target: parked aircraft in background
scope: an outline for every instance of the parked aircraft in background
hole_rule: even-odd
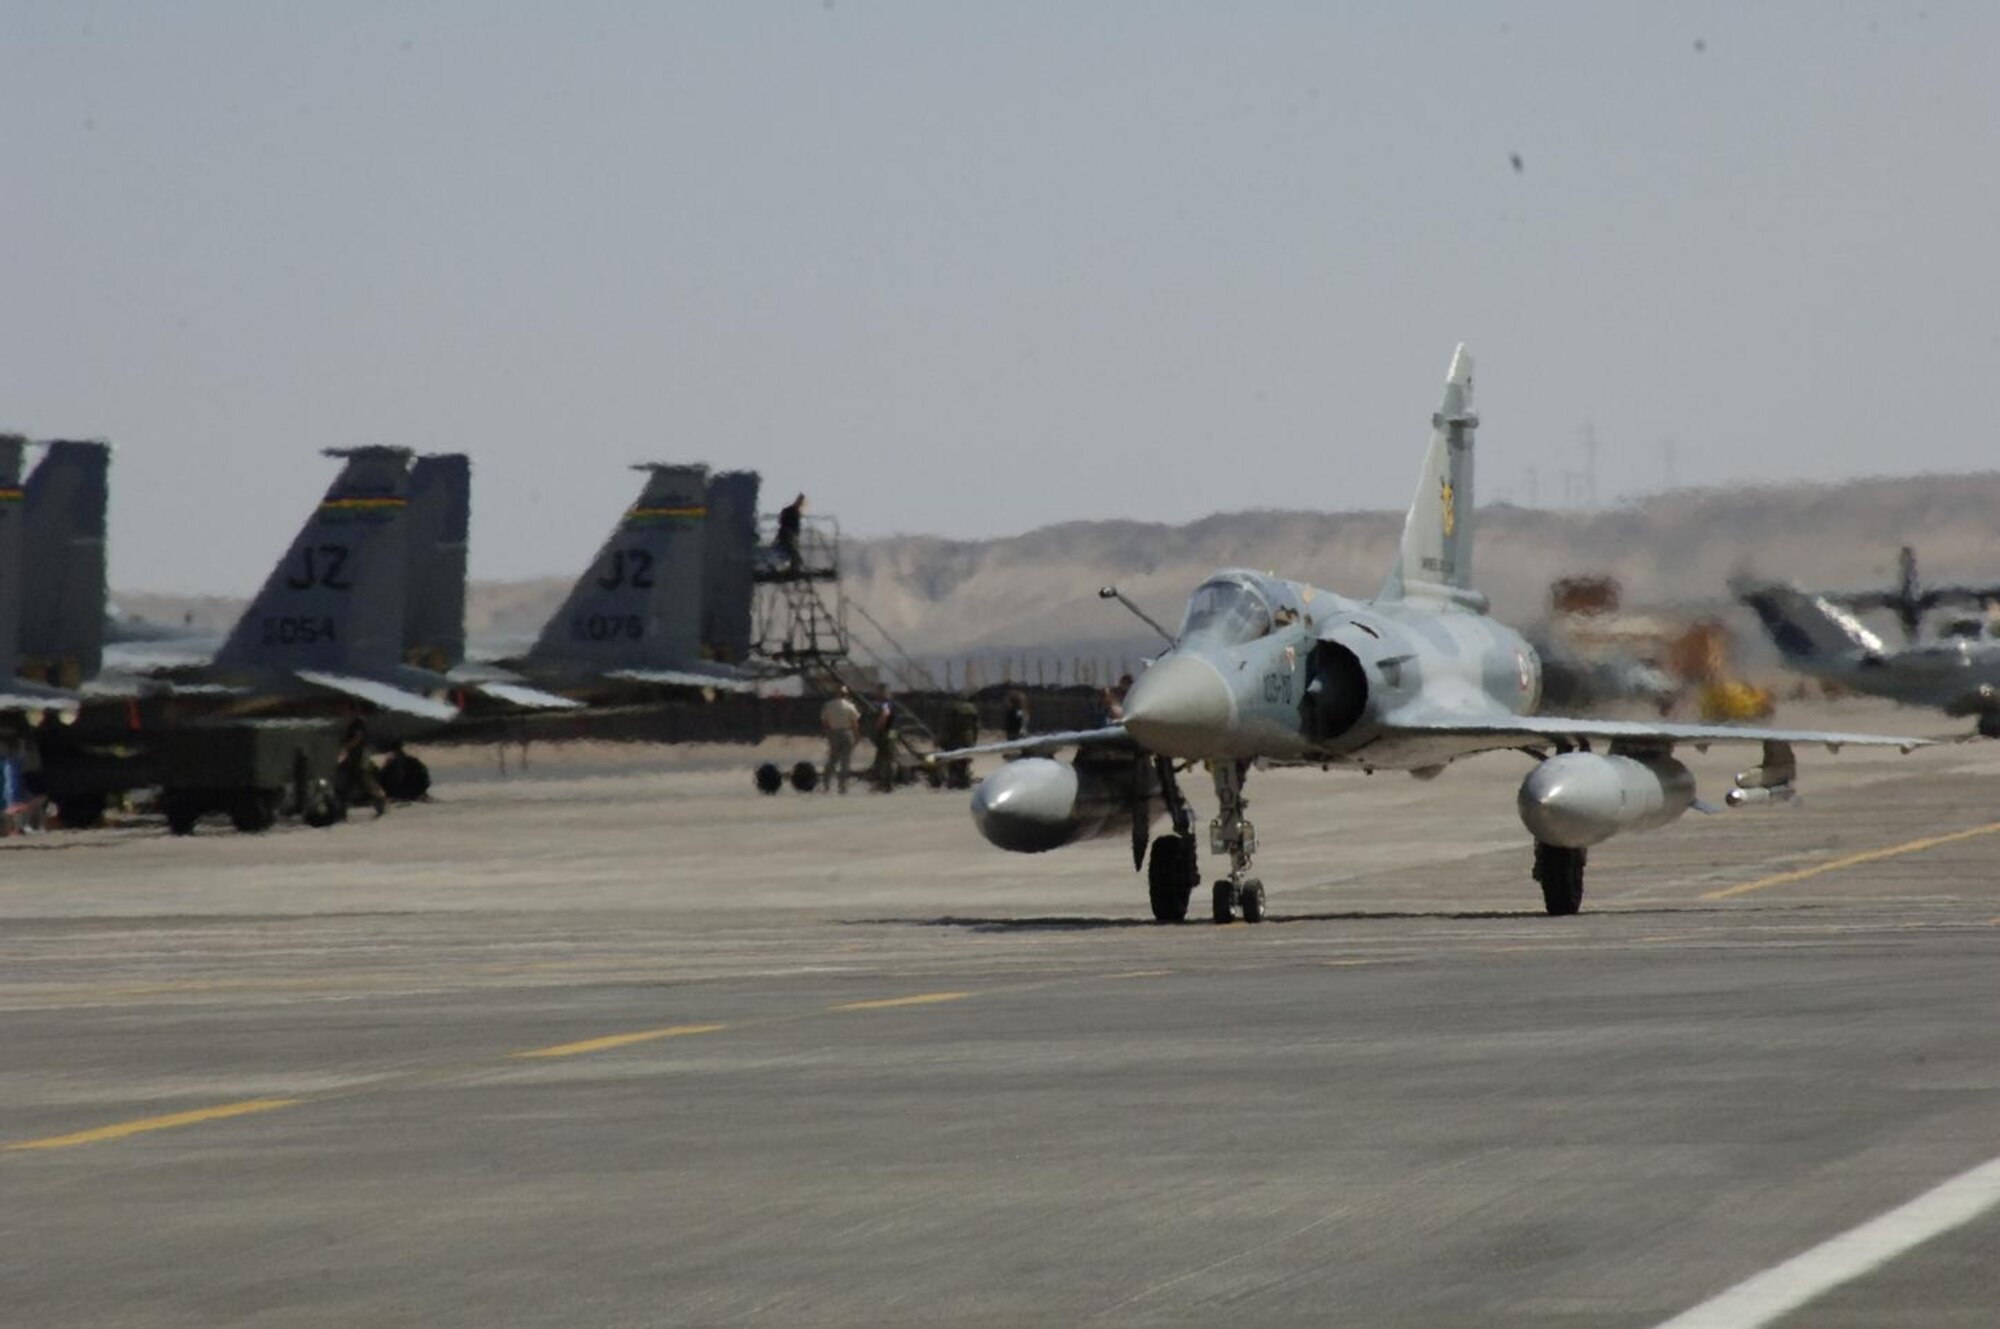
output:
[[[1738,578],[1731,581],[1732,593],[1756,612],[1787,665],[1800,672],[1857,691],[1913,705],[1939,709],[1949,716],[1977,716],[1977,731],[1985,737],[2000,737],[2000,642],[1986,617],[1965,617],[1949,621],[1936,637],[1892,648],[1831,595],[1815,594],[1783,582]]]
[[[142,642],[108,652],[123,677],[105,681],[99,691],[162,691],[179,696],[202,696],[221,713],[256,714],[365,705],[397,715],[439,723],[453,719],[458,709],[446,699],[444,677],[403,663],[411,452],[402,448],[372,446],[326,452],[344,466],[285,555],[211,657],[199,663],[179,663],[200,648],[193,642]]]
[[[660,689],[693,688],[751,692],[762,680],[735,665],[714,659],[717,632],[748,642],[750,593],[749,560],[755,544],[755,477],[737,473],[712,479],[703,465],[644,464],[634,467],[646,476],[638,499],[626,510],[584,573],[525,654],[455,671],[453,676],[520,683],[594,701],[657,696]],[[728,494],[732,514],[743,519],[718,532],[709,526],[711,493],[719,488]],[[734,613],[730,591],[740,579],[740,613]],[[748,479],[747,504],[735,500]],[[733,537],[718,548],[717,534]],[[734,534],[747,521],[741,539]]]
[[[1250,872],[1258,838],[1246,814],[1245,779],[1255,764],[1305,764],[1438,775],[1449,762],[1481,752],[1511,749],[1534,761],[1516,796],[1520,817],[1534,840],[1534,870],[1548,914],[1570,914],[1580,909],[1587,849],[1615,834],[1664,826],[1696,804],[1695,778],[1672,754],[1677,743],[1761,742],[1764,757],[1728,794],[1731,806],[1790,797],[1796,773],[1792,744],[1917,746],[1923,740],[1830,732],[1534,716],[1541,662],[1525,639],[1487,616],[1485,598],[1471,587],[1474,417],[1472,359],[1461,346],[1453,360],[1396,563],[1374,600],[1354,600],[1306,584],[1248,570],[1219,571],[1194,591],[1178,634],[1125,697],[1123,719],[1106,727],[940,753],[941,761],[983,752],[1043,753],[1074,745],[1073,763],[1029,755],[986,777],[973,797],[972,816],[987,840],[1004,849],[1036,853],[1089,837],[1130,835],[1136,867],[1144,860],[1151,823],[1164,811],[1173,829],[1152,840],[1148,876],[1152,911],[1158,920],[1182,920],[1198,882],[1193,815],[1179,778],[1197,762],[1208,764],[1220,810],[1210,826],[1210,847],[1230,863],[1211,893],[1215,920],[1265,917],[1265,889]]]
[[[1896,586],[1882,590],[1820,592],[1821,596],[1833,604],[1850,609],[1885,609],[1894,613],[1903,629],[1905,642],[1914,642],[1918,637],[1924,617],[1935,608],[1950,604],[1979,606],[2000,599],[2000,585],[1953,585],[1925,586],[1919,577],[1916,553],[1913,547],[1905,545],[1899,551],[1899,574]]]
[[[0,678],[0,712],[14,716],[18,726],[47,712],[72,716],[80,704],[76,687],[96,670],[101,634],[106,444],[59,442],[49,444],[41,461],[24,484],[22,476],[27,440],[18,436],[0,437],[0,660],[5,662],[4,678]],[[100,591],[87,608],[80,598],[93,577]]]

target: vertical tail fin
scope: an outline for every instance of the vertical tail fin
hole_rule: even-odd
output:
[[[28,440],[19,435],[0,435],[0,686],[14,679],[19,662],[23,611],[24,494],[21,482],[23,455]]]
[[[103,442],[53,441],[24,486],[21,559],[24,573],[20,630],[21,671],[39,681],[71,690],[98,673],[104,641],[106,604],[106,520],[110,448]]]
[[[326,452],[345,461],[342,471],[218,652],[215,663],[225,668],[309,669],[377,677],[387,676],[401,663],[410,451],[402,448],[372,446]]]
[[[708,509],[703,570],[703,643],[714,659],[732,664],[746,661],[751,647],[755,565],[757,556],[757,508],[761,477],[754,471],[723,472],[710,478],[707,491]]]
[[[1484,612],[1486,599],[1471,588],[1474,503],[1473,440],[1478,421],[1473,411],[1473,360],[1466,346],[1459,345],[1450,364],[1442,405],[1433,417],[1433,434],[1415,497],[1406,518],[1398,561],[1386,580],[1380,598],[1441,601]]]
[[[444,674],[464,659],[470,467],[466,454],[442,454],[419,457],[410,471],[403,639],[403,659],[409,664]]]
[[[647,473],[645,485],[527,656],[530,661],[601,670],[686,667],[701,658],[704,531],[706,519],[707,467],[702,465],[645,464],[634,468]]]
[[[1886,650],[1883,641],[1848,611],[1819,596],[1814,596],[1788,584],[1736,578],[1730,584],[1733,594],[1756,613],[1786,662],[1800,668],[1833,664],[1856,654],[1881,655]]]

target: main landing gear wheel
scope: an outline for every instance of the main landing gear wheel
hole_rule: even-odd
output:
[[[1185,920],[1191,896],[1199,881],[1194,840],[1190,835],[1161,835],[1153,841],[1148,864],[1148,887],[1153,916],[1157,921],[1178,923]]]
[[[2000,737],[2000,713],[1992,712],[1982,712],[1979,716],[1977,724],[1977,731],[1980,736],[1991,739]]]
[[[1546,913],[1552,916],[1574,915],[1580,910],[1584,888],[1583,882],[1587,851],[1581,848],[1566,848],[1537,841],[1535,848],[1533,877],[1541,884]]]

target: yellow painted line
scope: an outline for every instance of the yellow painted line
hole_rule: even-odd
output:
[[[1373,965],[1386,962],[1380,959],[1366,958],[1355,958],[1353,959],[1337,959],[1323,962],[1324,967],[1360,967]]]
[[[866,1011],[949,1002],[970,997],[974,993],[962,991],[919,994],[904,997],[861,1001],[838,1005],[828,1008],[834,1011]]]
[[[1105,975],[1106,978],[1114,981],[1118,980],[1170,976],[1174,971],[1167,969],[1132,971]]]
[[[273,1098],[248,1101],[130,1121],[78,1132],[5,1145],[7,1151],[66,1148],[122,1138],[148,1132],[175,1128],[289,1107],[304,1101],[298,1098]]]
[[[1706,893],[1699,897],[1704,901],[1719,901],[1769,887],[1804,880],[1826,873],[1917,852],[1942,845],[2000,833],[2000,821],[1967,830],[1910,841],[1902,844],[1849,856],[1798,870],[1777,874],[1731,887]]]
[[[512,1053],[512,1058],[550,1058],[572,1056],[613,1049],[666,1038],[710,1033],[726,1029],[724,1024],[676,1026],[607,1036],[560,1045]]]

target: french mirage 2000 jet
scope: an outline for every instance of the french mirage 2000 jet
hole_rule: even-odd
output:
[[[1726,801],[1732,806],[1789,799],[1796,775],[1792,744],[1919,746],[1921,739],[1830,732],[1536,716],[1540,663],[1525,639],[1488,616],[1486,599],[1471,586],[1474,412],[1472,359],[1462,345],[1454,357],[1396,564],[1374,600],[1355,600],[1299,582],[1245,570],[1219,571],[1194,591],[1178,635],[1131,688],[1118,724],[938,754],[940,761],[993,752],[1034,752],[988,776],[975,792],[971,814],[984,837],[1005,850],[1036,853],[1088,838],[1130,835],[1136,868],[1145,862],[1154,917],[1182,921],[1198,883],[1193,815],[1180,779],[1197,761],[1209,765],[1218,806],[1209,843],[1230,865],[1211,893],[1216,922],[1265,918],[1266,889],[1251,873],[1257,835],[1247,817],[1246,778],[1255,765],[1312,765],[1435,776],[1450,762],[1481,752],[1513,749],[1535,762],[1518,790],[1518,813],[1534,840],[1533,870],[1548,914],[1574,914],[1581,906],[1587,849],[1617,833],[1665,826],[1697,803],[1694,777],[1672,754],[1677,743],[1761,742],[1762,762],[1739,776]],[[1144,858],[1151,825],[1163,811],[1172,822]],[[1079,749],[1071,764],[1044,755],[1067,746]]]

